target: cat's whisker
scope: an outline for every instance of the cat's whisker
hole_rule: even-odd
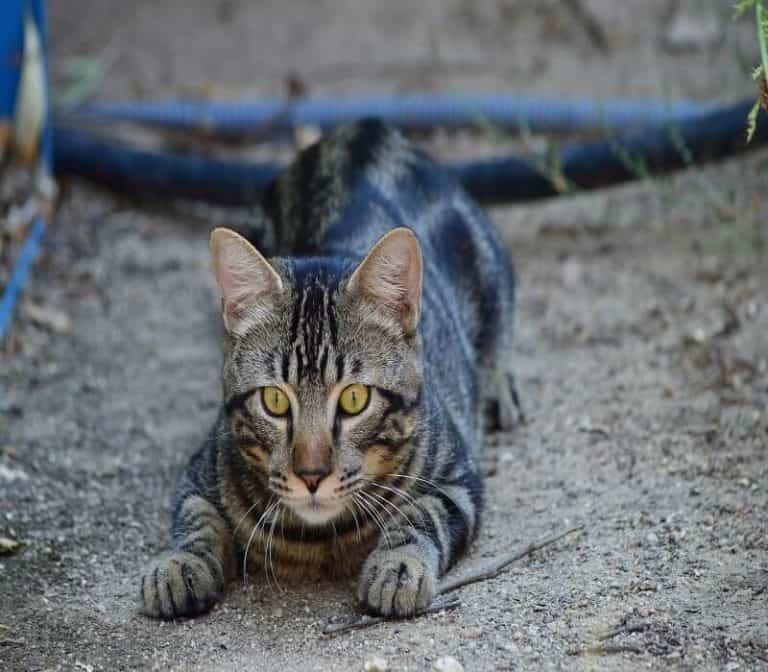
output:
[[[391,539],[380,518],[375,511],[371,509],[371,504],[362,499],[363,492],[361,490],[354,495],[353,500],[359,507],[361,511],[365,514],[367,518],[373,522],[379,530],[384,538],[387,546],[391,548]]]
[[[272,551],[274,538],[274,532],[278,517],[282,520],[284,509],[281,502],[278,499],[277,506],[279,512],[277,517],[273,517],[268,534],[265,552],[266,565],[271,572],[277,588],[282,591],[282,587],[279,582],[274,566],[272,555]]]
[[[349,511],[351,514],[355,523],[357,540],[358,543],[361,543],[362,539],[361,530],[357,516],[353,506],[350,506],[348,502],[344,504],[344,509]]]
[[[360,503],[365,502],[365,507],[369,514],[376,522],[384,537],[388,547],[392,548],[391,539],[387,526],[385,522],[381,516],[376,504],[375,500],[370,499],[367,493],[363,490],[362,490],[356,494],[361,498]]]
[[[270,514],[278,504],[278,500],[270,500],[269,505],[265,509],[255,525],[254,526],[246,544],[243,560],[243,577],[244,585],[248,586],[248,579],[247,562],[250,546],[262,523]]]
[[[390,484],[386,484],[373,480],[369,480],[368,483],[373,486],[384,489],[397,495],[405,500],[409,504],[418,506],[417,500],[408,492]]]
[[[419,514],[423,514],[423,510],[417,499],[410,493],[395,486],[380,483],[372,480],[368,482],[374,486],[390,492],[402,498],[408,506],[416,510]]]
[[[447,497],[452,502],[456,504],[455,500],[439,484],[432,480],[421,477],[404,474],[395,473],[391,473],[386,475],[389,477],[393,477],[409,479],[422,483],[436,490]]]
[[[233,530],[232,535],[235,536],[239,528],[248,516],[261,502],[258,500],[252,504],[242,516]]]
[[[366,494],[373,497],[380,502],[386,507],[390,508],[393,512],[389,514],[389,518],[387,522],[391,523],[394,518],[398,515],[403,517],[408,524],[412,527],[416,527],[412,521],[398,505],[377,493],[368,491]]]

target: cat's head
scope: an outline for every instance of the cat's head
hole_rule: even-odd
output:
[[[414,439],[419,419],[422,378],[420,343],[418,332],[422,284],[422,258],[417,237],[407,228],[398,228],[384,235],[357,266],[334,258],[266,260],[249,242],[229,229],[216,229],[210,237],[214,271],[221,294],[225,331],[224,396],[234,450],[239,451],[249,472],[242,477],[257,479],[298,516],[309,524],[321,525],[352,509],[363,511],[387,492],[370,484],[405,469],[415,450]]]

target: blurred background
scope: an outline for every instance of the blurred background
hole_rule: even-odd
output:
[[[6,669],[249,669],[358,669],[375,653],[397,669],[428,670],[440,655],[456,656],[468,669],[571,669],[580,662],[602,669],[767,669],[768,639],[765,610],[768,492],[768,210],[765,202],[768,154],[762,150],[661,178],[638,169],[637,180],[624,186],[490,210],[517,266],[520,287],[513,359],[532,421],[489,447],[497,462],[489,472],[487,521],[472,558],[503,552],[571,524],[586,524],[587,534],[462,594],[459,611],[329,640],[318,634],[326,621],[355,613],[354,603],[345,585],[272,593],[259,583],[235,586],[222,609],[199,622],[161,627],[136,615],[133,599],[140,567],[167,544],[171,492],[179,469],[205,435],[218,410],[220,350],[216,295],[209,270],[207,239],[211,226],[248,223],[253,210],[115,194],[78,179],[59,177],[57,207],[0,357],[0,542],[0,635]],[[52,100],[56,105],[194,97],[206,99],[384,92],[523,92],[601,100],[618,97],[729,102],[758,96],[751,72],[760,60],[753,13],[735,22],[730,0],[282,0],[278,2],[223,0],[54,0],[48,4]],[[461,129],[414,132],[417,142],[445,160],[513,153],[534,158],[589,133],[564,137],[477,124]],[[138,146],[287,162],[318,129],[305,129],[280,143],[257,137],[213,145],[207,137],[181,136],[118,126],[113,132]],[[572,656],[618,623],[642,623],[613,655]],[[7,280],[19,229],[4,228],[0,253],[0,285]],[[8,200],[16,193],[7,177],[0,185]]]

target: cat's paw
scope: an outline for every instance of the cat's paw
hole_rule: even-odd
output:
[[[361,604],[369,610],[387,617],[410,617],[426,608],[432,601],[435,595],[437,582],[436,572],[429,563],[419,556],[418,547],[406,546],[401,548],[374,551],[367,559],[362,569],[358,586],[358,598]]]
[[[154,560],[142,576],[140,588],[140,606],[143,613],[152,617],[166,619],[195,616],[208,612],[222,597],[225,586],[224,572],[220,562],[213,554],[207,553],[202,556],[183,551],[173,551]]]

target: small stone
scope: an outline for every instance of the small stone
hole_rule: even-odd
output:
[[[464,669],[460,662],[451,656],[443,656],[434,663],[432,670],[434,672],[464,672]]]
[[[27,302],[22,307],[22,311],[25,317],[38,326],[58,334],[66,334],[72,331],[72,324],[69,316],[65,313],[50,306],[39,305]]]
[[[0,555],[9,555],[13,554],[18,551],[21,547],[21,543],[14,539],[6,537],[0,537]]]
[[[389,669],[387,661],[383,658],[378,656],[374,656],[364,662],[364,668],[365,672],[385,672]]]
[[[650,545],[657,545],[659,541],[658,535],[657,534],[653,532],[649,532],[646,536],[646,542]]]

